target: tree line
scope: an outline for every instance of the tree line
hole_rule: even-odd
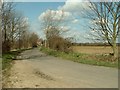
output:
[[[37,34],[33,33],[32,34],[29,30],[29,24],[26,17],[25,17],[19,12],[15,10],[15,4],[11,2],[6,2],[2,3],[2,4],[0,8],[0,30],[1,30],[0,34],[2,35],[1,37],[2,47],[2,51],[3,53],[15,49],[27,48],[37,45],[36,43],[37,43],[38,38]]]

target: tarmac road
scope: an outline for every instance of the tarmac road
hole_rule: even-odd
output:
[[[18,60],[15,60],[15,62],[11,70],[11,75],[9,78],[8,82],[5,87],[8,88],[8,87],[11,88],[118,88],[118,69],[100,66],[95,66],[83,64],[78,63],[67,60],[64,60],[56,57],[50,56],[47,55],[41,52],[40,52],[38,48],[34,48],[36,49],[27,50],[20,54],[22,55],[17,57],[22,59]]]

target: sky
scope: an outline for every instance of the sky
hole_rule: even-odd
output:
[[[75,40],[74,41],[79,43],[80,42],[84,43],[87,42],[92,42],[89,40],[85,38],[89,37],[88,33],[89,31],[89,30],[87,26],[88,25],[90,24],[90,21],[84,18],[83,18],[81,13],[83,13],[84,9],[88,10],[89,12],[89,7],[88,9],[89,3],[85,2],[83,3],[82,1],[84,0],[74,0],[74,3],[73,0],[67,0],[63,2],[15,2],[16,7],[15,5],[16,10],[22,13],[23,13],[23,15],[27,18],[28,22],[30,25],[30,31],[37,33],[39,36],[39,37],[44,39],[45,37],[43,30],[42,31],[41,26],[40,24],[42,16],[43,16],[49,12],[49,10],[52,10],[54,12],[58,12],[58,17],[57,15],[58,19],[61,11],[62,10],[64,10],[64,12],[66,15],[65,17],[70,19],[66,26],[64,28],[70,29],[69,30],[65,36],[68,37],[74,37]],[[82,2],[77,2],[80,1]]]
[[[40,19],[39,19],[42,14],[46,12],[47,14],[47,10],[52,10],[56,12],[57,11],[59,12],[62,8],[66,14],[67,13],[68,13],[68,17],[70,18],[74,18],[67,24],[66,28],[70,29],[68,33],[67,31],[66,37],[74,37],[74,41],[79,42],[86,42],[90,41],[83,37],[87,37],[86,36],[87,29],[85,28],[84,28],[87,23],[86,23],[87,21],[83,18],[81,18],[79,14],[82,9],[80,9],[82,4],[83,6],[85,5],[81,3],[83,2],[79,2],[80,4],[79,6],[78,2],[76,3],[69,3],[67,2],[71,0],[69,0],[65,2],[15,2],[15,9],[19,12],[23,13],[23,14],[27,19],[28,17],[28,22],[30,25],[30,31],[36,32],[40,37],[41,38],[45,38],[45,36],[43,32],[43,30],[41,30],[40,25]]]
[[[48,9],[51,9],[56,10],[58,7],[59,6],[64,4],[64,2],[16,2],[16,10],[17,10],[23,13],[23,14],[29,18],[30,22],[31,22],[38,19],[39,15]]]

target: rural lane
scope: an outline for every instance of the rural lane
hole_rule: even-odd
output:
[[[20,60],[15,60],[10,72],[11,74],[5,87],[8,88],[117,88],[118,86],[118,69],[100,66],[95,66],[83,64],[78,63],[67,60],[63,60],[63,59],[47,55],[40,52],[38,48],[33,49],[29,50],[23,52],[19,58],[23,58]]]

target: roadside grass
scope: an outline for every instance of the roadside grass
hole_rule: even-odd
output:
[[[114,60],[113,62],[112,57],[113,56],[107,55],[108,56],[102,55],[95,55],[94,53],[94,55],[82,53],[78,53],[72,52],[67,53],[58,51],[43,47],[41,47],[40,50],[45,53],[49,55],[51,55],[57,57],[58,57],[69,60],[80,63],[92,65],[102,66],[111,67],[118,68],[118,60]]]
[[[15,57],[20,54],[22,52],[26,50],[32,49],[30,48],[26,48],[28,49],[23,49],[12,51],[7,52],[2,54],[2,70],[9,69],[11,66],[12,61],[17,58]]]
[[[9,78],[10,74],[10,70],[12,66],[13,62],[13,59],[18,55],[20,51],[9,51],[11,52],[3,53],[2,56],[2,61],[1,59],[2,63],[1,61],[2,69],[2,86],[5,87]]]
[[[33,48],[26,48],[28,49],[23,49],[11,51],[7,52],[2,54],[2,59],[0,63],[2,67],[2,86],[5,87],[7,83],[8,79],[8,78],[10,75],[10,70],[12,66],[13,63],[14,65],[14,61],[12,60],[15,60],[17,55],[18,55],[22,52],[26,50],[29,50]]]

